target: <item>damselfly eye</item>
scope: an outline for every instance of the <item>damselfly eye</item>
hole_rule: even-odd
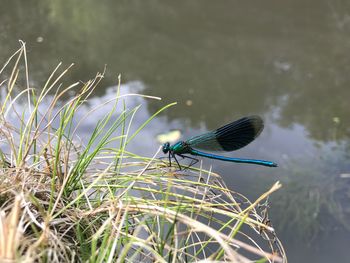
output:
[[[167,154],[165,153],[169,152],[170,148],[170,143],[168,142],[164,144],[163,145],[162,149],[164,154]]]

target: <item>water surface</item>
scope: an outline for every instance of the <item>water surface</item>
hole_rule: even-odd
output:
[[[18,47],[18,39],[26,40],[33,86],[40,88],[56,65],[62,60],[64,66],[75,63],[75,67],[65,78],[66,84],[80,80],[85,81],[91,78],[107,64],[106,78],[96,91],[94,103],[100,103],[111,96],[108,87],[117,84],[117,76],[121,72],[123,82],[130,88],[135,88],[142,93],[163,97],[162,101],[137,101],[132,103],[143,103],[143,107],[136,119],[139,124],[167,103],[177,101],[178,105],[167,110],[133,142],[130,150],[150,156],[158,147],[154,135],[173,129],[181,129],[184,138],[213,129],[240,117],[252,114],[261,115],[265,121],[265,130],[255,142],[230,156],[272,160],[280,164],[277,169],[204,160],[204,166],[222,174],[230,187],[252,198],[257,197],[279,179],[285,187],[272,197],[270,216],[279,236],[284,243],[290,262],[335,262],[347,262],[349,254],[346,245],[350,243],[349,218],[350,179],[345,175],[350,173],[349,155],[350,129],[349,107],[350,89],[350,3],[344,0],[334,1],[298,0],[276,1],[155,1],[105,1],[101,4],[94,1],[14,1],[4,1],[0,13],[0,61],[4,62]],[[94,122],[85,122],[85,132],[93,128]],[[150,138],[147,142],[141,138]]]

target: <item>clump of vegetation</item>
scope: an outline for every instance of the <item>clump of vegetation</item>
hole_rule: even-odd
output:
[[[0,261],[57,262],[85,261],[94,262],[192,262],[204,259],[208,261],[261,262],[286,262],[284,251],[268,219],[266,198],[281,186],[278,182],[253,203],[238,193],[230,191],[219,176],[211,172],[193,168],[180,172],[161,160],[154,158],[138,156],[127,151],[128,144],[158,113],[172,105],[168,105],[152,116],[132,133],[130,128],[138,107],[127,110],[120,94],[120,77],[114,100],[105,103],[113,104],[113,109],[98,121],[89,138],[85,138],[86,144],[79,140],[78,129],[85,119],[76,120],[76,114],[88,100],[104,74],[97,74],[95,78],[85,83],[77,83],[64,87],[61,82],[64,75],[70,67],[60,72],[60,64],[53,72],[42,89],[38,91],[30,87],[25,46],[23,42],[21,47],[5,64],[0,73],[0,87],[4,91],[1,95],[0,126],[1,145],[0,154]],[[68,97],[69,92],[80,86],[79,92],[64,101],[60,98]],[[25,90],[15,92],[22,78],[26,84]],[[120,112],[117,118],[112,117],[116,111]],[[45,109],[40,106],[44,103],[49,106]],[[86,118],[92,113],[87,111]],[[155,97],[143,96],[150,99]]]

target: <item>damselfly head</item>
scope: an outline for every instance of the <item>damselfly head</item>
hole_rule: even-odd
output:
[[[168,142],[166,143],[164,143],[162,149],[163,153],[165,154],[169,152],[170,148],[170,143]]]

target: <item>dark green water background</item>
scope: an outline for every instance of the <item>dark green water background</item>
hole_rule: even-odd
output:
[[[18,39],[26,41],[32,81],[39,88],[61,60],[65,66],[73,62],[77,65],[65,78],[66,83],[90,79],[107,64],[106,78],[95,93],[97,104],[108,98],[107,87],[115,85],[119,72],[126,87],[136,87],[142,93],[162,97],[163,101],[145,101],[136,121],[140,123],[167,103],[177,101],[178,105],[168,110],[143,132],[142,137],[136,138],[130,150],[142,154],[152,155],[158,146],[154,135],[174,128],[181,129],[186,137],[212,129],[245,115],[258,114],[265,119],[265,130],[255,142],[230,156],[272,160],[279,163],[279,168],[273,169],[204,160],[204,166],[222,174],[230,187],[252,198],[257,197],[279,179],[284,187],[271,198],[271,219],[286,249],[290,262],[348,262],[350,238],[350,162],[350,1],[287,0],[283,1],[211,1],[207,0],[179,1],[111,1],[43,1],[2,1],[0,12],[0,60],[2,64],[19,46]],[[93,128],[93,122],[84,124],[87,131]]]

